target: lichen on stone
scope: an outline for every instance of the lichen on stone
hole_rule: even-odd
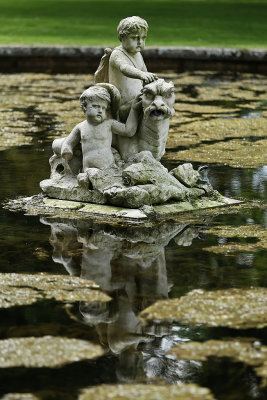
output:
[[[61,366],[65,364],[79,361],[87,359],[93,359],[103,355],[104,353],[103,349],[99,346],[87,341],[78,339],[72,339],[61,337],[45,336],[43,337],[36,337],[14,338],[0,340],[0,368],[20,367],[22,366],[30,368],[50,367],[52,368]]]
[[[105,399],[124,400],[189,400],[215,400],[213,396],[207,388],[200,387],[194,384],[168,385],[156,385],[134,384],[133,385],[127,384],[123,385],[120,384],[116,385],[103,385],[84,389],[81,393],[78,400],[101,400]]]
[[[254,289],[229,289],[212,291],[208,291],[197,289],[190,292],[186,295],[177,299],[171,299],[159,301],[141,312],[140,316],[144,324],[150,321],[158,322],[169,321],[173,320],[186,324],[203,324],[210,327],[227,327],[237,329],[262,328],[267,326],[267,288],[256,288]]]
[[[98,286],[92,281],[71,276],[40,274],[32,275],[28,274],[6,273],[2,273],[0,276],[0,308],[8,308],[13,306],[26,305],[32,304],[41,299],[54,299],[58,301],[67,302],[85,301],[89,303],[94,302],[106,302],[110,300],[110,297],[100,291]]]

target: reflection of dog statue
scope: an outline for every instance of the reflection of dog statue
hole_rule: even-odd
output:
[[[174,86],[172,82],[167,83],[163,79],[159,79],[149,84],[145,85],[141,92],[142,107],[143,111],[140,117],[139,127],[136,134],[132,138],[124,137],[116,137],[116,146],[119,152],[124,159],[128,156],[138,153],[145,150],[150,151],[156,160],[160,160],[165,152],[165,148],[168,134],[170,119],[174,113],[174,108],[173,108],[175,100],[174,90]]]

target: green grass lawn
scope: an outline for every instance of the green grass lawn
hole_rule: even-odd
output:
[[[141,0],[0,0],[0,44],[38,44],[45,45],[49,44],[80,45],[114,45],[118,44],[116,28],[120,19],[133,15],[139,15],[147,20],[150,27],[147,41],[147,45],[217,46],[225,47],[258,48],[267,48],[267,0]]]

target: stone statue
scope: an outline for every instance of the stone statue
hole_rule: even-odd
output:
[[[95,74],[95,79],[96,83],[104,82],[108,82],[116,86],[120,92],[122,103],[120,107],[120,119],[125,121],[130,110],[132,101],[140,92],[144,84],[150,83],[157,79],[157,76],[153,73],[148,72],[142,56],[140,52],[144,49],[148,26],[147,22],[143,19],[136,16],[123,19],[119,24],[117,29],[119,40],[123,43],[112,51],[111,49],[106,49],[101,61],[98,69]]]
[[[153,156],[156,160],[160,161],[165,152],[166,141],[167,141],[170,119],[173,116],[175,111],[173,107],[175,102],[174,87],[172,82],[167,83],[162,79],[158,79],[151,83],[144,86],[141,90],[140,95],[142,107],[139,116],[139,121],[140,121],[137,132],[131,139],[124,137],[117,137],[114,143],[124,160],[129,156],[146,150],[151,152]]]
[[[144,47],[148,26],[145,20],[138,17],[130,17],[119,22],[118,33],[122,44],[111,51],[106,50],[96,74],[96,84],[83,92],[80,98],[81,107],[87,119],[76,125],[70,134],[65,138],[54,140],[52,147],[54,153],[50,160],[51,178],[40,183],[43,192],[50,197],[67,200],[71,200],[136,208],[146,205],[160,204],[170,200],[180,201],[197,198],[204,195],[219,196],[207,182],[201,181],[200,174],[189,164],[182,165],[169,172],[160,162],[165,150],[170,120],[174,113],[175,96],[173,82],[166,82],[147,70],[140,52]]]

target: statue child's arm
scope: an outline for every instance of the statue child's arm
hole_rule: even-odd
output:
[[[139,96],[137,96],[132,105],[129,115],[125,124],[115,120],[112,121],[112,123],[111,127],[112,133],[123,136],[132,137],[136,133],[138,125],[139,119],[139,113],[141,101],[139,100]]]
[[[75,127],[67,137],[64,141],[62,147],[61,152],[61,156],[67,160],[70,160],[73,156],[73,150],[75,146],[79,143],[81,139],[81,135],[80,131],[79,124],[75,126]]]
[[[137,79],[139,79],[145,82],[145,83],[149,83],[158,78],[155,74],[147,72],[146,67],[142,70],[138,69],[133,66],[129,65],[126,61],[125,63],[124,57],[120,54],[116,54],[112,60],[112,64],[118,69],[119,69],[122,74],[130,78]]]

